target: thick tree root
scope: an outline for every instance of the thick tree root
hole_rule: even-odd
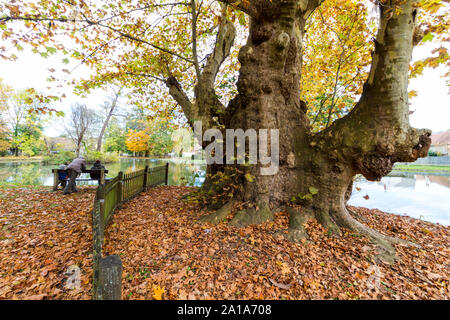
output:
[[[368,219],[361,215],[355,211],[351,210],[352,209],[347,208],[348,211],[352,217],[357,219],[358,221],[367,222],[368,222]]]
[[[288,234],[284,236],[289,240],[296,242],[300,242],[303,240],[309,240],[309,237],[305,228],[305,224],[314,217],[307,213],[303,213],[299,210],[291,207],[286,207],[289,214],[290,219],[289,220],[289,225]]]
[[[288,234],[284,236],[289,240],[299,242],[304,239],[309,240],[304,224],[310,219],[315,219],[326,228],[330,234],[338,235],[342,234],[341,228],[349,229],[359,235],[365,236],[376,245],[376,254],[375,258],[380,262],[387,264],[394,264],[397,258],[394,245],[401,244],[410,246],[419,247],[416,243],[384,235],[364,225],[352,217],[344,205],[341,205],[338,211],[336,207],[332,208],[313,209],[305,207],[300,210],[290,207],[286,208],[289,214],[289,225]]]
[[[266,204],[260,204],[257,211],[255,208],[250,208],[243,210],[238,211],[230,222],[230,225],[239,227],[243,227],[254,224],[260,224],[269,221],[273,221],[273,213]]]
[[[228,202],[219,209],[216,211],[208,215],[204,216],[200,218],[200,221],[205,222],[213,223],[214,224],[218,224],[222,222],[226,219],[229,214],[231,214],[233,206],[233,202],[229,201],[231,202]]]
[[[371,241],[377,245],[378,252],[377,257],[383,262],[387,264],[391,264],[395,262],[397,258],[394,246],[392,245],[399,244],[407,245],[409,246],[420,247],[420,246],[412,242],[405,240],[384,235],[362,224],[351,216],[345,206],[342,206],[341,210],[336,215],[336,219],[341,226],[349,229],[355,232],[360,235],[368,237]]]

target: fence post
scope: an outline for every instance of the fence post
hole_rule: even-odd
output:
[[[168,185],[168,177],[169,167],[169,163],[166,163],[165,168],[166,166],[165,171],[165,184]]]
[[[121,300],[122,269],[122,263],[120,257],[117,255],[112,255],[101,259],[99,267],[99,279],[100,295],[102,300]]]
[[[119,179],[118,182],[118,186],[117,190],[118,190],[117,200],[119,205],[122,203],[123,199],[123,173],[121,170],[118,174]]]
[[[52,169],[53,175],[53,191],[57,191],[57,187],[59,182],[58,171],[58,169]]]
[[[144,191],[146,191],[147,187],[147,182],[148,176],[149,166],[147,166],[149,165],[145,166],[144,173],[143,190]]]
[[[100,264],[102,253],[103,236],[104,226],[103,222],[104,210],[104,190],[103,186],[99,186],[97,190],[96,198],[94,202],[94,206],[92,219],[93,237],[93,299],[96,300],[102,299],[101,294],[101,287],[99,286]]]
[[[106,184],[105,183],[105,177],[104,168],[101,168],[100,173],[100,179],[99,183],[102,185]]]

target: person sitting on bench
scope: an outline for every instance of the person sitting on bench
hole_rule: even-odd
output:
[[[66,161],[65,163],[60,166],[59,169],[60,170],[66,170],[62,172],[58,172],[58,178],[59,182],[58,185],[61,185],[63,189],[64,189],[67,183],[68,177],[66,169],[68,164]]]
[[[73,192],[77,192],[76,185],[76,179],[82,172],[82,171],[86,169],[86,162],[84,158],[80,156],[72,161],[67,167],[68,173],[69,181],[64,190],[63,194],[69,194]]]
[[[91,168],[91,170],[98,170],[98,172],[91,172],[90,175],[91,179],[98,180],[100,180],[101,176],[100,171],[101,169],[105,169],[104,165],[101,164],[100,160],[96,160],[94,164]]]

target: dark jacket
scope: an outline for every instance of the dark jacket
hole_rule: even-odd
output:
[[[105,169],[105,168],[102,164],[98,163],[94,163],[94,164],[91,168],[91,170],[99,170],[99,172],[102,168]],[[100,172],[96,173],[90,173],[91,180],[92,179],[94,179],[99,180],[100,178]]]

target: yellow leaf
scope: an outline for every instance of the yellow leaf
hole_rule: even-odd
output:
[[[164,292],[164,288],[161,288],[159,285],[153,288],[154,293],[153,298],[157,300],[162,300],[162,295],[165,291]]]

